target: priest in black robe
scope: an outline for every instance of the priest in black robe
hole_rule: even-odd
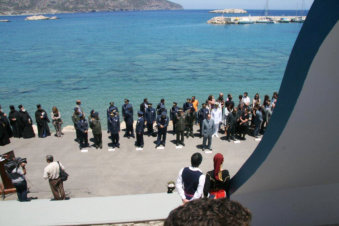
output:
[[[40,104],[37,105],[37,111],[35,112],[36,124],[37,122],[38,135],[40,138],[44,138],[51,135],[50,132],[50,130],[48,124],[50,121],[47,114],[45,110],[43,109],[42,108]]]
[[[1,105],[0,106],[0,116],[2,117],[5,124],[5,128],[10,138],[13,137],[13,133],[8,120],[7,116],[3,111]]]
[[[35,137],[35,135],[34,131],[32,127],[32,123],[33,123],[32,119],[28,113],[21,104],[17,107],[20,109],[19,112],[19,119],[20,131],[22,135],[23,138],[30,138]]]
[[[0,113],[0,146],[3,146],[10,143],[9,137],[10,138],[7,127],[8,126],[6,121],[8,121],[5,115]]]
[[[13,134],[14,137],[18,138],[22,137],[21,133],[20,132],[20,127],[19,122],[20,124],[20,119],[19,112],[15,110],[15,108],[12,104],[10,107],[10,112],[8,117],[10,124],[12,128]]]

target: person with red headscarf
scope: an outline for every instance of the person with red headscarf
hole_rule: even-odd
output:
[[[205,181],[204,190],[204,196],[216,199],[223,198],[227,196],[229,186],[230,176],[228,170],[222,170],[222,166],[224,159],[223,155],[219,153],[217,153],[214,157],[214,170],[207,172]]]

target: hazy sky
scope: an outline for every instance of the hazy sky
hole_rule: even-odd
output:
[[[266,0],[170,0],[180,4],[186,9],[219,9],[232,8],[255,9],[264,9],[266,4]],[[269,0],[269,9],[301,9],[303,3],[304,1],[304,9],[309,9],[314,1],[312,0]]]

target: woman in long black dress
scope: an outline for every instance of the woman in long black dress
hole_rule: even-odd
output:
[[[208,172],[207,172],[205,181],[204,190],[204,196],[216,199],[228,197],[228,193],[230,177],[228,170],[221,170],[224,159],[223,155],[219,153],[217,153],[214,157],[214,169]]]

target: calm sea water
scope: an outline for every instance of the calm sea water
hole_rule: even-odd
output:
[[[18,105],[22,103],[33,117],[37,105],[39,102],[48,113],[55,104],[62,113],[65,124],[71,124],[71,117],[76,98],[82,100],[84,109],[88,114],[91,109],[98,110],[103,119],[109,102],[113,100],[120,109],[124,98],[129,98],[136,111],[145,96],[155,105],[164,97],[168,109],[175,100],[181,105],[187,97],[195,95],[200,102],[205,101],[209,93],[217,96],[219,92],[230,93],[237,99],[237,95],[247,91],[251,99],[257,91],[261,96],[278,91],[289,56],[302,24],[208,25],[206,21],[215,16],[207,11],[186,10],[184,11],[159,11],[63,14],[57,15],[60,19],[47,21],[24,21],[25,16],[1,17],[1,19],[10,19],[12,23],[0,23],[0,103],[6,113],[10,104]],[[271,11],[270,15],[296,15],[296,11]],[[264,11],[249,11],[251,15],[263,15]]]

